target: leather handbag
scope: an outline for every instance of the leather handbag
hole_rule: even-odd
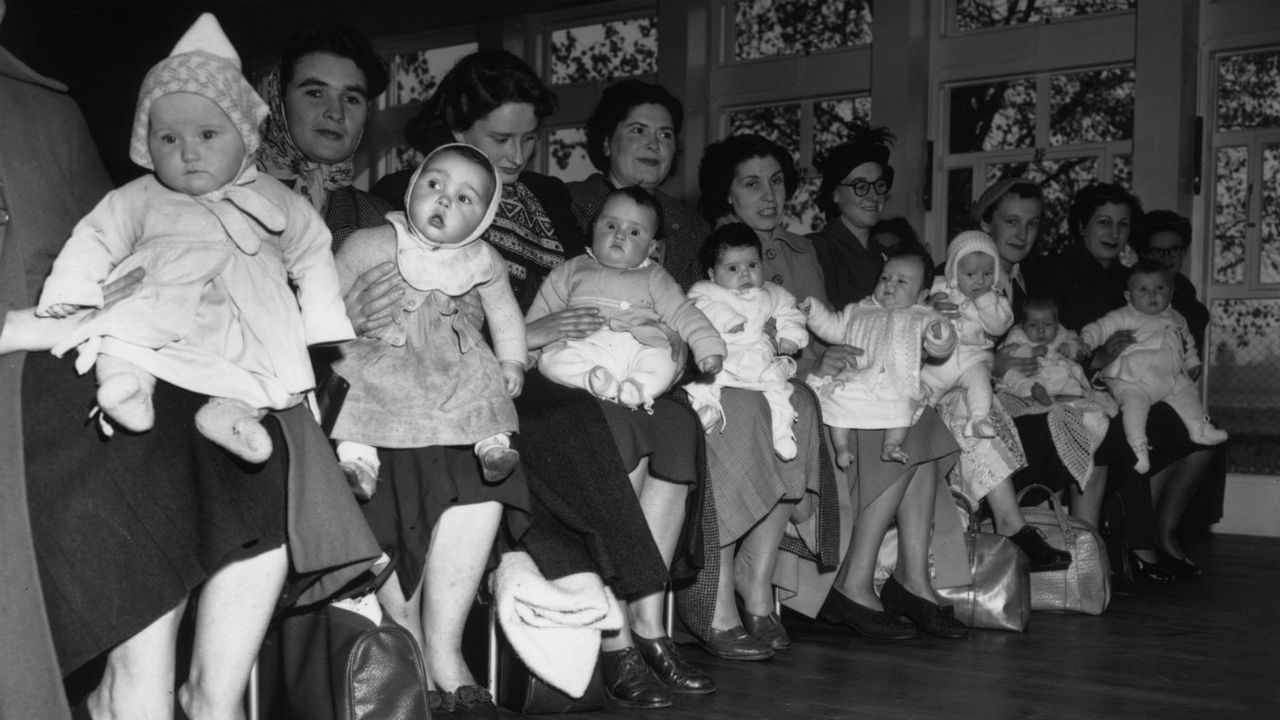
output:
[[[395,569],[392,561],[376,577],[371,573],[327,604],[284,616],[269,630],[259,657],[261,716],[277,720],[430,720],[424,662],[416,641],[407,630],[393,621],[372,595]]]
[[[953,608],[956,618],[969,627],[975,628],[1023,632],[1027,629],[1031,613],[1031,588],[1026,557],[1011,540],[997,533],[983,531],[980,527],[975,510],[966,497],[959,493],[953,492],[957,505],[968,515],[965,542],[973,582],[965,586],[935,589],[938,596]]]
[[[1066,570],[1031,574],[1031,606],[1033,610],[1048,610],[1099,615],[1108,607],[1111,594],[1111,570],[1105,546],[1096,528],[1087,522],[1068,515],[1054,491],[1043,485],[1030,485],[1018,493],[1020,505],[1029,492],[1042,491],[1049,497],[1049,507],[1022,507],[1027,522],[1043,531],[1048,543],[1071,554],[1072,562]]]

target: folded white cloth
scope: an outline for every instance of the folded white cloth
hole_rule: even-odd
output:
[[[599,652],[601,631],[621,629],[624,620],[621,608],[612,593],[596,573],[580,573],[549,581],[543,576],[530,556],[523,552],[505,553],[491,580],[499,622],[513,648],[528,668],[543,681],[575,698],[581,697],[589,684]]]

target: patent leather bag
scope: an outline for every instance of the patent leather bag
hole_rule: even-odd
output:
[[[964,538],[973,582],[965,586],[935,589],[944,604],[951,605],[957,619],[969,627],[974,628],[1022,632],[1027,630],[1031,613],[1031,593],[1027,558],[1012,541],[1002,535],[981,530],[974,508],[964,496],[953,492],[956,503],[967,515],[967,525]]]

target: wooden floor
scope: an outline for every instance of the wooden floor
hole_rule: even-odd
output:
[[[611,709],[607,712],[562,716],[588,720],[592,718],[668,720],[859,718],[882,720],[946,718],[1027,719],[1158,718],[1167,719],[1280,718],[1280,540],[1218,536],[1188,543],[1189,552],[1207,568],[1205,579],[1165,586],[1141,585],[1138,595],[1114,597],[1109,611],[1099,617],[1034,612],[1028,634],[976,630],[968,640],[920,639],[897,644],[873,644],[856,638],[850,631],[806,622],[795,616],[784,618],[796,644],[765,662],[732,662],[714,658],[695,646],[685,646],[686,656],[712,671],[720,688],[713,696],[678,696],[674,708],[659,710]]]

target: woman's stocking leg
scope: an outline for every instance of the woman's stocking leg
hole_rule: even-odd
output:
[[[880,546],[897,513],[909,483],[918,470],[914,467],[904,470],[904,477],[895,482],[857,515],[850,542],[850,546],[845,562],[836,578],[835,589],[856,602],[876,610],[883,609],[874,589],[874,575]]]
[[[1215,450],[1207,449],[1191,453],[1152,477],[1152,502],[1156,509],[1157,547],[1176,558],[1184,559],[1185,555],[1177,539],[1176,534],[1183,515],[1195,496],[1212,463]]]
[[[637,491],[642,511],[665,566],[670,568],[684,523],[688,489],[685,485],[666,481],[650,476],[648,472],[649,462],[645,457],[630,474],[633,486]],[[665,593],[662,587],[649,594],[632,600],[630,604],[632,629],[642,637],[650,639],[666,635],[664,619]]]
[[[109,652],[105,671],[99,686],[87,697],[86,704],[91,716],[97,720],[172,720],[174,713],[174,697],[176,640],[182,616],[187,604],[185,598],[179,605],[166,613]]]
[[[738,594],[742,596],[746,611],[754,615],[769,615],[774,612],[773,579],[774,568],[780,551],[779,545],[784,534],[794,503],[780,502],[752,528],[744,538],[738,551],[734,569]]]
[[[486,566],[502,515],[502,504],[495,502],[452,506],[441,515],[433,530],[423,578],[422,601],[422,624],[426,642],[423,648],[428,672],[437,689],[451,692],[464,685],[475,685],[476,681],[462,657],[462,640],[463,630]]]
[[[938,599],[934,592],[929,574],[929,548],[933,527],[935,500],[938,484],[936,462],[919,465],[916,473],[906,484],[905,492],[896,514],[899,533],[899,559],[896,574],[905,588],[914,594],[936,603]]]
[[[224,565],[207,580],[201,592],[197,613],[193,656],[190,674],[186,682],[179,690],[179,701],[189,720],[244,720],[244,696],[251,670],[283,587],[288,565],[287,547],[283,546],[250,557],[233,560]]]
[[[991,489],[985,497],[991,509],[995,524],[996,531],[1005,536],[1011,536],[1020,530],[1026,525],[1026,520],[1017,501],[1011,478],[1007,478]]]
[[[1095,466],[1091,472],[1091,478],[1086,488],[1082,490],[1075,482],[1070,485],[1070,502],[1072,515],[1091,524],[1096,528],[1100,527],[1101,521],[1101,510],[1106,491],[1107,475],[1107,466]]]

